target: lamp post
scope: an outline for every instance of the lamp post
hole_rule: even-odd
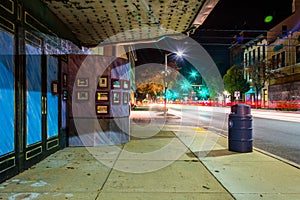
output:
[[[167,112],[167,90],[168,86],[167,79],[168,61],[168,56],[175,53],[171,52],[171,53],[165,54],[165,67],[164,74],[165,72],[164,81],[165,86],[164,84],[165,89],[164,90],[165,94],[164,103],[164,114],[166,118]],[[175,52],[177,56],[182,57],[183,53],[181,52]]]
[[[165,74],[164,79],[164,89],[165,87],[164,92],[165,96],[164,101],[164,114],[166,117],[167,111],[167,67],[168,69],[167,57],[173,53],[167,53],[169,54],[165,54],[165,65],[164,76]]]

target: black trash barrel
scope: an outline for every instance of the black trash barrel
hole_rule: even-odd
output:
[[[231,106],[231,113],[229,114],[228,125],[228,135],[229,151],[242,152],[252,152],[253,148],[252,129],[252,118],[250,106],[245,104],[238,104]]]

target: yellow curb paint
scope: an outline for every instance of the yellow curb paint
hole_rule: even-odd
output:
[[[191,129],[197,131],[202,132],[207,131],[205,129],[201,127],[196,127],[198,128],[193,128]]]

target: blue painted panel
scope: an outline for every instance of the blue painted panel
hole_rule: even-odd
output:
[[[0,109],[1,113],[0,118],[0,156],[14,151],[14,119],[15,121],[14,114],[14,102],[15,104],[14,95],[14,55],[13,57],[14,52],[13,47],[14,49],[14,37],[6,32],[0,30],[0,90]]]
[[[26,110],[27,118],[27,133],[26,137],[27,141],[26,145],[31,145],[38,142],[41,142],[42,138],[42,103],[41,98],[42,100],[41,85],[41,53],[40,49],[26,43],[26,69],[27,91],[27,106]]]
[[[64,130],[67,126],[67,120],[66,122],[67,116],[67,105],[66,101],[62,101],[61,104],[61,117],[62,117],[61,122],[61,126]]]
[[[116,67],[111,70],[111,76],[112,80],[114,78],[128,80],[130,79],[130,63],[127,63],[127,64]]]
[[[53,95],[51,91],[51,85],[52,81],[57,81],[58,79],[58,62],[57,58],[52,56],[48,56],[47,59],[47,108],[47,137],[50,138],[56,136],[58,136],[58,95]]]

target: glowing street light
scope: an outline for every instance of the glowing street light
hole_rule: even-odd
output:
[[[177,53],[176,51],[177,56],[179,57],[183,57],[183,52],[182,51],[178,51]]]
[[[191,78],[196,79],[198,77],[198,73],[195,71],[191,71],[189,74],[191,75],[188,77],[193,77]]]

